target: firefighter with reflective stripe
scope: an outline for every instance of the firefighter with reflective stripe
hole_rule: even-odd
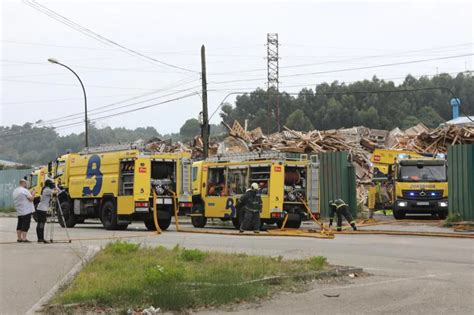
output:
[[[237,209],[243,209],[243,219],[242,223],[240,227],[240,233],[242,233],[246,230],[253,230],[255,234],[260,232],[260,213],[262,209],[262,200],[260,195],[258,191],[259,185],[256,183],[252,183],[250,188],[246,192],[239,200],[237,204]]]
[[[337,231],[341,231],[342,229],[342,217],[343,215],[348,222],[349,222],[355,232],[357,229],[355,222],[352,217],[349,211],[348,206],[342,199],[338,199],[334,201],[332,199],[329,203],[330,209],[330,215],[329,226],[331,227],[333,223],[334,217],[338,216],[337,217]]]

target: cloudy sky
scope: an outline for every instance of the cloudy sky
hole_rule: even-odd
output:
[[[228,93],[253,90],[266,85],[266,37],[269,32],[279,33],[281,90],[296,92],[305,86],[314,87],[317,83],[332,81],[349,82],[374,76],[399,82],[407,74],[432,76],[442,72],[455,73],[473,69],[473,6],[471,1],[362,2],[348,1],[198,1],[121,1],[35,0],[1,0],[1,43],[0,70],[1,74],[0,125],[22,124],[26,122],[47,121],[62,134],[82,131],[81,116],[83,105],[82,92],[76,78],[67,69],[48,63],[47,59],[52,57],[74,69],[83,80],[88,95],[90,118],[99,126],[126,127],[153,126],[161,133],[176,132],[186,119],[197,116],[201,109],[200,88],[200,46],[205,43],[207,55],[209,90],[209,111],[213,112]]]

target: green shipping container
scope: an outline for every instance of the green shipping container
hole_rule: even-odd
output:
[[[0,170],[0,208],[13,207],[13,203],[12,194],[13,191],[18,185],[19,180],[32,172],[32,169],[10,169],[8,170]]]
[[[329,217],[329,201],[339,198],[343,199],[349,206],[351,213],[355,217],[357,213],[356,186],[355,169],[353,163],[348,161],[348,152],[327,152],[319,155],[320,161],[319,175],[320,185],[320,211],[321,217],[325,218]]]
[[[474,145],[456,145],[448,147],[448,201],[449,213],[452,215],[460,214],[462,221],[474,221]]]

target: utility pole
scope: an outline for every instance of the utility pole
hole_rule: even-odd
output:
[[[272,101],[274,102],[277,131],[280,131],[281,128],[280,123],[280,115],[279,92],[279,50],[278,33],[268,33],[267,36],[267,93],[269,94],[268,113],[268,120],[267,133],[270,133],[271,119],[271,107]]]
[[[201,74],[202,78],[202,118],[201,131],[201,135],[203,142],[203,150],[204,158],[208,158],[209,141],[210,125],[209,127],[208,113],[207,90],[206,66],[205,51],[205,47],[203,44],[201,47],[201,66],[202,70]]]

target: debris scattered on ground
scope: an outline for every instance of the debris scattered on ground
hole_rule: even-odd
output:
[[[160,308],[156,308],[153,306],[151,306],[147,308],[142,310],[135,310],[132,308],[130,308],[128,309],[126,314],[129,315],[154,315],[162,313]]]
[[[341,295],[339,294],[323,294],[324,296],[330,298],[338,297]]]

